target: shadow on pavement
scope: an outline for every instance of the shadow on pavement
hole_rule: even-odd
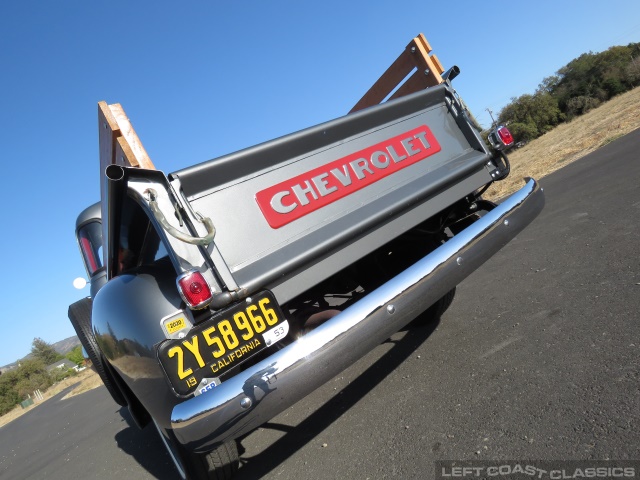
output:
[[[307,444],[357,403],[380,383],[400,365],[412,355],[415,351],[433,332],[439,323],[439,319],[427,321],[423,314],[402,330],[411,330],[410,334],[406,335],[395,343],[393,348],[373,364],[364,372],[341,391],[298,425],[293,427],[272,423],[265,423],[261,428],[283,431],[285,435],[259,454],[249,458],[241,457],[241,466],[237,478],[242,479],[261,478],[277,467],[295,452]]]
[[[171,460],[159,435],[151,423],[141,430],[136,426],[126,407],[122,407],[119,412],[123,418],[127,423],[128,427],[115,435],[115,439],[119,448],[124,452],[131,456],[139,463],[141,467],[148,471],[150,475],[160,480],[176,480],[180,478]]]

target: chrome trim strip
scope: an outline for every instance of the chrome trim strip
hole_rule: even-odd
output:
[[[178,440],[191,448],[204,449],[241,436],[267,421],[325,383],[412,320],[475,270],[513,238],[535,218],[544,206],[544,194],[535,180],[527,178],[525,186],[504,201],[497,207],[443,245],[341,313],[292,344],[206,393],[188,400],[174,407],[171,417],[171,425]]]

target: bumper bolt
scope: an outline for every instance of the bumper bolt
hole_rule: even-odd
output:
[[[395,306],[391,304],[386,307],[388,313],[391,314],[395,313]]]
[[[240,402],[240,404],[241,408],[245,409],[245,410],[250,408],[252,406],[252,402],[250,398],[246,397],[244,397]]]

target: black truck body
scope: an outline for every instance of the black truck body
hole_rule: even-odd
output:
[[[529,178],[521,189],[496,206],[480,197],[488,185],[508,174],[504,155],[486,146],[449,81],[437,86],[229,155],[165,175],[158,171],[111,166],[105,170],[103,204],[87,210],[78,221],[77,233],[89,274],[94,277],[91,320],[71,320],[91,327],[84,334],[94,343],[92,352],[121,404],[127,404],[139,423],[154,422],[183,476],[208,478],[233,472],[237,461],[235,442],[327,381],[421,314],[439,315],[450,305],[456,286],[527,226],[545,205],[541,188]],[[103,244],[104,262],[90,259],[85,249],[93,243]],[[100,221],[104,239],[81,240]]]

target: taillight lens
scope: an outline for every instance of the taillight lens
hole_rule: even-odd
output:
[[[78,229],[77,236],[80,248],[87,271],[90,277],[94,275],[102,266],[101,260],[102,236],[101,223],[98,221],[91,221]]]
[[[212,296],[211,290],[207,282],[199,271],[194,270],[185,273],[178,277],[177,282],[178,289],[183,299],[191,309],[199,309],[204,308],[211,302]]]
[[[498,126],[491,131],[488,136],[489,142],[493,148],[499,151],[503,150],[509,147],[514,143],[514,139],[510,131],[504,126]]]
[[[503,126],[502,126],[497,129],[497,134],[499,135],[500,139],[505,146],[508,146],[514,142],[513,136],[507,128]]]

